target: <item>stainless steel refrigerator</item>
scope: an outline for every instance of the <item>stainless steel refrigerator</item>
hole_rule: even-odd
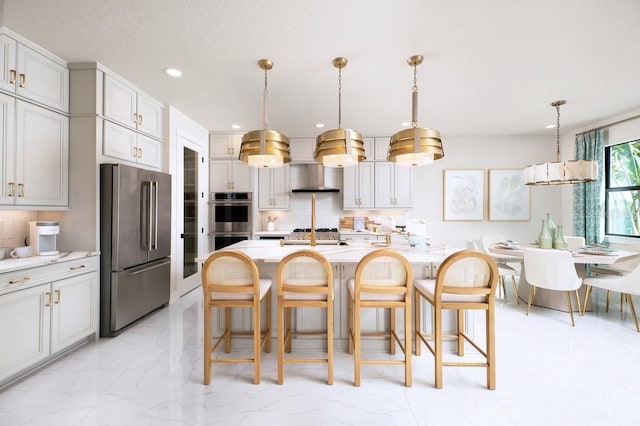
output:
[[[100,175],[101,257],[100,302],[100,336],[117,336],[127,326],[156,309],[168,305],[170,289],[171,211],[171,175],[119,164],[101,164]]]

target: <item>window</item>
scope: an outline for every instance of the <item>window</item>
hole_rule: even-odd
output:
[[[605,147],[605,234],[610,235],[632,237],[640,237],[640,140]]]

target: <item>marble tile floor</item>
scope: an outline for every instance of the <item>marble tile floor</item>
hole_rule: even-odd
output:
[[[434,389],[432,355],[425,349],[420,357],[413,357],[413,387],[403,387],[403,369],[399,366],[363,366],[362,387],[353,387],[353,359],[344,352],[336,352],[334,385],[326,386],[326,368],[319,364],[287,365],[284,385],[276,385],[276,351],[263,356],[261,385],[252,385],[252,367],[248,364],[214,366],[214,378],[209,386],[202,385],[202,330],[201,293],[196,289],[169,307],[155,312],[116,338],[89,343],[0,392],[0,426],[37,425],[368,425],[635,425],[640,424],[640,338],[627,311],[623,317],[618,311],[603,312],[604,294],[596,291],[594,298],[595,311],[576,318],[576,328],[571,328],[568,313],[535,307],[526,317],[525,306],[501,302],[497,304],[497,390],[486,390],[485,370],[477,368],[444,368],[444,389]],[[485,316],[475,315],[478,328]]]

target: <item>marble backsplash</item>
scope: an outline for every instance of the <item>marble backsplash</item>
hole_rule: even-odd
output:
[[[37,220],[38,211],[0,211],[0,247],[8,247],[13,248],[25,245],[25,240],[28,236],[29,232],[28,222]]]

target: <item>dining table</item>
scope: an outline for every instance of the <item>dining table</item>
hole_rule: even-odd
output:
[[[580,277],[585,277],[588,273],[588,265],[610,265],[620,262],[640,257],[640,253],[603,247],[584,247],[577,249],[571,249],[572,257],[577,272]],[[523,259],[525,247],[538,248],[537,244],[533,243],[519,244],[511,244],[497,243],[488,248],[489,254],[499,262],[519,262],[521,271],[518,286],[518,293],[523,296],[529,294],[530,285],[526,279],[526,272]],[[559,292],[540,288],[536,288],[535,299],[531,304],[538,306],[559,310],[567,312],[566,300],[563,294]],[[579,292],[581,298],[580,305],[584,300],[584,288],[580,287]],[[578,303],[573,303],[575,311],[578,311]],[[584,310],[591,310],[589,303]],[[528,301],[521,298],[524,302]],[[557,250],[552,248],[548,250]]]

